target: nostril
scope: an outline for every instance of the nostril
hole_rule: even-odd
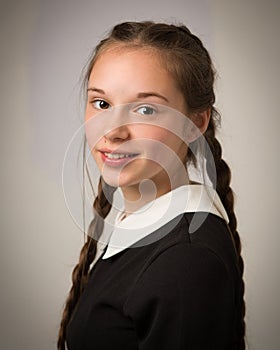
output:
[[[120,127],[113,129],[105,134],[104,137],[106,139],[112,141],[117,142],[121,141],[126,140],[129,138],[129,133],[130,135],[128,128],[125,126],[120,126]]]

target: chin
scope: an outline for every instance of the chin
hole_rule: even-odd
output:
[[[136,176],[135,172],[132,173],[131,171],[127,172],[124,169],[122,172],[110,171],[104,171],[102,172],[102,176],[105,182],[109,185],[114,187],[118,187],[122,188],[139,185],[139,184],[145,179],[140,176]]]
[[[148,180],[152,180],[153,182],[157,183],[157,175],[161,173],[163,169],[153,162],[145,163],[141,162],[136,165],[136,162],[134,162],[129,165],[124,167],[123,169],[113,168],[103,168],[101,172],[104,180],[110,186],[123,188],[132,187],[138,186],[140,184],[144,181]]]
[[[118,187],[122,188],[123,187],[127,187],[135,185],[137,185],[140,181],[139,182],[135,180],[135,181],[127,179],[123,179],[121,175],[120,178],[116,178],[116,176],[110,176],[110,174],[105,174],[103,173],[102,175],[105,182],[109,185],[113,187]]]

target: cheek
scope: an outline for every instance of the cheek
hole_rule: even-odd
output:
[[[97,164],[100,163],[100,157],[98,157],[96,151],[92,150],[91,153],[94,159]]]
[[[131,131],[133,138],[141,138],[148,139],[165,143],[168,139],[170,135],[171,134],[169,130],[155,126],[151,125],[134,125],[136,126],[132,126]]]
[[[152,126],[146,125],[148,126],[139,126],[137,131],[136,129],[135,132],[135,137],[137,133],[137,138],[140,138],[149,139],[163,144],[172,150],[176,152],[183,147],[187,147],[181,138],[176,135],[168,130],[168,129],[156,127],[157,126]]]
[[[91,111],[91,107],[88,101],[86,104],[85,114],[84,115],[84,120],[85,122],[89,120],[92,114]]]
[[[170,171],[170,167],[179,168],[181,163],[185,163],[186,156],[187,152],[187,147],[181,138],[176,135],[168,130],[167,129],[154,126],[146,125],[135,126],[133,137],[137,140],[137,138],[143,139],[140,144],[143,151],[144,157],[149,161],[154,161],[154,166],[160,165],[162,167]],[[149,166],[151,166],[151,162],[149,162]]]

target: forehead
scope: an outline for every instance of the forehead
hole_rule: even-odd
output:
[[[99,73],[106,74],[106,72],[115,70],[117,74],[118,71],[129,73],[133,73],[137,76],[137,72],[144,70],[149,71],[153,70],[156,72],[167,73],[164,68],[162,64],[158,53],[153,50],[144,49],[140,48],[127,48],[124,47],[107,50],[99,55],[95,63],[91,72],[90,77],[95,76]]]
[[[100,69],[101,65],[112,65],[126,63],[142,63],[149,66],[153,66],[159,68],[164,69],[161,58],[160,52],[154,48],[146,46],[147,47],[137,46],[128,46],[122,44],[118,46],[114,45],[109,46],[99,53],[95,62],[92,70]]]
[[[155,49],[149,48],[132,48],[120,47],[118,48],[112,48],[100,54],[94,65],[89,78],[89,87],[94,86],[106,91],[112,91],[117,90],[120,92],[132,92],[147,91],[149,90],[168,95],[179,94],[177,83],[170,72],[166,69],[161,56]]]

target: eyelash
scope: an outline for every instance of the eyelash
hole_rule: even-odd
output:
[[[157,109],[154,107],[150,105],[141,105],[134,110],[134,112],[139,114],[143,116],[151,116],[156,114],[157,113]],[[107,110],[111,108],[111,106],[106,100],[100,99],[96,99],[92,101],[91,102],[91,103],[95,109],[102,110]],[[153,113],[147,113],[147,114],[138,112],[142,109],[142,110],[145,109],[150,111]],[[99,105],[98,106],[96,105],[101,103],[105,103],[107,107],[103,108]]]
[[[96,99],[92,101],[91,102],[91,103],[95,109],[102,110],[106,110],[110,108],[111,107],[109,103],[106,101],[102,99]],[[101,103],[103,102],[108,106],[105,108],[101,108],[101,107],[96,105],[97,103]]]
[[[147,105],[143,105],[139,107],[136,110],[135,109],[136,113],[138,113],[144,116],[151,115],[155,115],[157,112],[157,111],[153,106]],[[141,113],[138,111],[142,109],[144,109],[152,111],[152,113],[150,114],[151,113],[145,114],[146,113]]]

